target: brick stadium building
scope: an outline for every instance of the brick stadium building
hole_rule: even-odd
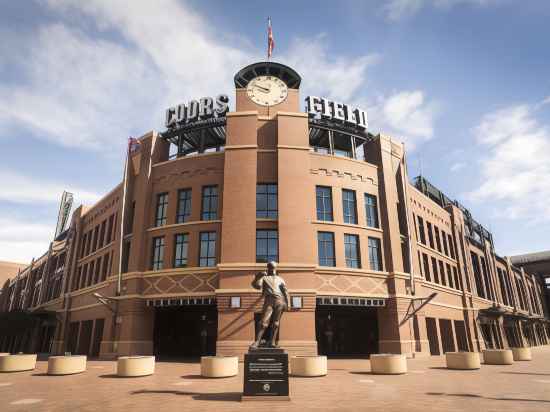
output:
[[[161,357],[198,356],[204,354],[243,354],[253,340],[261,296],[250,285],[254,273],[264,269],[266,260],[279,261],[279,273],[287,280],[293,307],[284,314],[278,340],[292,354],[323,354],[361,357],[378,351],[421,355],[440,354],[447,351],[548,344],[550,332],[542,279],[495,253],[492,236],[462,205],[448,197],[420,176],[411,183],[406,171],[404,145],[387,136],[367,133],[366,113],[346,105],[311,96],[307,97],[307,109],[304,113],[299,95],[300,77],[293,69],[277,63],[257,63],[240,70],[235,77],[235,111],[227,112],[228,96],[196,100],[168,109],[164,133],[148,132],[131,145],[124,180],[92,207],[79,206],[73,213],[69,228],[59,235],[46,253],[0,287],[0,351],[79,353],[106,358],[130,354],[155,354]]]

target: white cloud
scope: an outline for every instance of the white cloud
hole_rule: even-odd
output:
[[[428,7],[435,7],[439,9],[447,9],[461,4],[466,5],[480,6],[483,7],[504,2],[505,0],[390,0],[383,6],[383,10],[389,20],[393,20],[394,21],[409,17],[415,14],[423,8]]]
[[[79,203],[92,204],[101,198],[99,195],[75,186],[67,182],[56,182],[49,180],[33,177],[26,176],[13,171],[0,169],[0,178],[2,189],[0,192],[0,201],[18,203],[58,203],[64,190],[73,193],[75,198],[74,205],[78,205]]]
[[[387,97],[380,97],[375,105],[369,109],[369,120],[370,128],[392,136],[396,139],[406,142],[408,150],[412,149],[420,142],[428,140],[432,138],[434,134],[434,122],[438,112],[438,106],[434,101],[427,101],[424,91],[418,90],[406,91],[396,92]]]
[[[536,106],[518,105],[499,110],[484,116],[479,124],[474,130],[480,149],[487,151],[481,161],[481,174],[483,181],[477,188],[466,195],[472,200],[482,202],[499,202],[494,212],[501,217],[523,219],[531,222],[550,221],[550,133],[547,125],[541,124],[535,117]]]
[[[304,96],[314,94],[345,102],[349,101],[363,91],[368,80],[367,75],[367,69],[374,65],[380,60],[380,55],[374,54],[348,57],[331,55],[327,50],[328,38],[324,33],[312,38],[297,38],[291,44],[288,52],[282,57],[282,61],[297,70],[303,79],[301,89]]]
[[[49,242],[52,241],[55,229],[55,225],[50,225],[30,222],[16,219],[0,218],[0,260],[14,261],[19,262],[30,262],[33,257],[37,258],[47,251]]]
[[[33,132],[34,136],[71,147],[81,147],[107,151],[117,147],[122,149],[128,136],[133,133],[142,133],[161,126],[164,108],[183,99],[231,91],[233,73],[253,58],[247,47],[233,37],[231,46],[205,21],[182,4],[172,0],[157,2],[134,1],[130,8],[127,2],[119,2],[98,0],[85,2],[54,0],[45,3],[58,21],[43,24],[31,35],[13,38],[2,46],[2,54],[12,55],[12,69],[21,73],[22,80],[16,83],[0,84],[0,124],[5,130],[20,130],[22,126]]]
[[[463,169],[466,165],[465,163],[461,162],[455,162],[457,163],[452,164],[450,168],[450,171],[454,173],[455,172],[457,172]]]

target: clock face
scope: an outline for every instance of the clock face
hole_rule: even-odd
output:
[[[288,94],[288,86],[280,79],[273,76],[258,76],[250,81],[247,86],[247,94],[250,99],[257,104],[263,106],[274,106],[284,101]]]

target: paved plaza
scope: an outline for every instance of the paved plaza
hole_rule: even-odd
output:
[[[200,376],[200,365],[196,363],[157,362],[155,375],[141,378],[119,378],[115,376],[115,363],[107,361],[90,361],[86,372],[78,375],[57,377],[46,376],[47,362],[38,362],[36,371],[0,374],[1,411],[195,411],[258,410],[261,405],[271,412],[282,410],[326,410],[429,411],[550,411],[550,347],[533,348],[533,362],[517,362],[509,366],[482,365],[479,371],[451,371],[444,368],[444,356],[409,360],[409,371],[406,375],[394,376],[371,375],[369,361],[347,359],[329,360],[329,375],[321,378],[290,378],[291,402],[240,402],[243,380],[241,363],[239,377],[206,380]]]

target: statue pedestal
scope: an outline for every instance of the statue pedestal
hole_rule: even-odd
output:
[[[264,401],[290,401],[289,392],[288,354],[283,349],[277,348],[251,348],[248,353],[244,355],[244,387],[243,394],[241,398],[242,401],[251,401],[255,400]]]

